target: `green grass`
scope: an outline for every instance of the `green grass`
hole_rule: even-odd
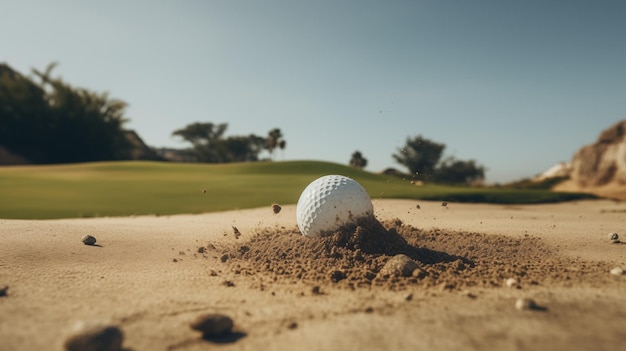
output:
[[[268,206],[273,203],[286,204],[295,204],[304,187],[317,177],[328,174],[341,174],[355,179],[365,187],[372,198],[394,198],[440,200],[466,202],[513,203],[535,203],[564,201],[591,197],[583,194],[557,193],[542,189],[483,188],[458,187],[428,184],[419,187],[411,185],[409,181],[390,176],[366,172],[338,164],[310,161],[294,161],[290,162],[267,162],[228,164],[161,163],[157,162],[108,162],[62,165],[49,165],[0,167],[0,218],[42,219],[82,217],[142,215],[162,215],[182,213],[199,213]]]

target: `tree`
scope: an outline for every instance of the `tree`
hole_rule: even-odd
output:
[[[367,165],[368,160],[367,159],[363,157],[362,153],[359,151],[355,151],[352,155],[349,164],[353,167],[360,169],[364,169]]]
[[[273,158],[273,153],[276,148],[281,148],[279,149],[284,150],[286,146],[286,142],[283,137],[281,130],[279,128],[275,128],[270,130],[268,134],[267,141],[267,148],[270,154],[270,158]]]
[[[252,161],[258,161],[258,154],[265,148],[267,143],[267,139],[253,134],[246,136],[232,136],[225,138],[224,134],[228,126],[226,123],[219,124],[195,122],[181,129],[174,131],[172,135],[181,137],[192,144],[192,151],[197,161],[211,163],[245,162]]]
[[[224,162],[218,151],[217,143],[223,136],[228,126],[227,123],[218,124],[195,122],[181,129],[177,130],[172,133],[173,136],[178,136],[191,143],[194,151],[199,162],[207,162],[209,163]]]
[[[44,89],[12,69],[8,65],[0,64],[0,143],[5,147],[15,153],[22,155],[31,162],[40,163],[46,162],[50,157],[47,153],[47,147],[50,143],[48,140],[52,131],[56,128],[56,123],[51,120],[50,109],[47,103]]]
[[[181,129],[177,130],[172,133],[173,136],[179,136],[190,143],[195,147],[201,147],[209,145],[213,143],[222,137],[228,127],[228,123],[224,123],[216,125],[212,123],[207,123],[195,122]]]
[[[453,157],[449,157],[440,164],[437,168],[435,177],[437,181],[449,183],[468,184],[484,180],[485,167],[476,164],[475,160],[466,161],[458,160]]]
[[[109,98],[107,93],[96,93],[80,88],[75,88],[64,82],[59,78],[52,78],[51,74],[56,64],[49,65],[43,73],[33,68],[33,72],[42,82],[37,84],[4,64],[0,64],[0,141],[3,146],[35,163],[56,163],[129,159],[131,146],[122,127],[128,121],[124,116],[127,104],[123,101]]]
[[[392,155],[397,162],[407,167],[411,173],[417,177],[415,178],[424,178],[434,175],[436,166],[441,158],[445,145],[434,142],[421,136],[417,136],[413,138],[407,138],[405,147],[398,149],[398,153]]]
[[[420,179],[429,178],[439,182],[463,184],[470,184],[484,179],[485,168],[477,163],[473,160],[468,161],[458,160],[453,157],[448,157],[444,161],[440,161],[445,145],[426,139],[421,136],[412,138],[408,138],[404,148],[398,149],[399,153],[393,155],[394,159],[407,167],[415,178]]]
[[[248,136],[233,136],[223,139],[218,140],[215,145],[216,153],[218,156],[218,162],[243,162],[258,161],[258,155],[264,148],[266,139],[252,134]]]

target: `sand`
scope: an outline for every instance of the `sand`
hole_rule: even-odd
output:
[[[506,206],[397,200],[374,200],[379,227],[370,223],[323,239],[309,239],[299,236],[295,221],[295,206],[286,205],[276,214],[271,205],[258,209],[196,215],[50,220],[0,220],[0,288],[7,286],[6,296],[0,296],[0,350],[59,350],[77,321],[101,321],[118,326],[124,333],[124,350],[134,350],[404,350],[621,350],[626,342],[626,275],[616,276],[609,273],[613,267],[626,268],[626,245],[610,243],[608,233],[617,231],[625,241],[626,203],[598,200],[544,205]],[[188,326],[196,317],[210,312],[230,316],[234,322],[233,333],[221,338],[206,339]],[[407,254],[420,269],[404,278],[382,274],[385,262],[398,253]],[[520,311],[514,307],[518,298],[532,298],[540,308]],[[95,247],[82,244],[81,238],[88,233],[97,239]],[[506,287],[505,280],[512,277],[519,283],[517,287]]]
[[[552,188],[553,191],[564,192],[570,192],[587,193],[602,197],[609,199],[614,199],[622,201],[626,201],[626,185],[620,183],[615,181],[601,186],[581,186],[575,181],[570,179],[559,183]]]

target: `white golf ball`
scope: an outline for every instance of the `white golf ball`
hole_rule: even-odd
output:
[[[352,179],[341,175],[328,175],[317,179],[308,185],[302,193],[298,201],[296,211],[298,227],[304,236],[318,236],[325,232],[333,231],[344,225],[353,224],[361,217],[373,216],[373,205],[367,192],[359,183]]]

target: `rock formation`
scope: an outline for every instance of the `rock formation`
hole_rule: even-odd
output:
[[[569,180],[560,183],[552,189],[556,191],[564,191],[585,192],[616,199],[626,200],[626,120],[623,120],[603,131],[595,143],[583,147],[574,155],[570,165]]]
[[[572,181],[577,185],[583,188],[604,186],[609,184],[618,185],[626,185],[626,119],[603,131],[595,143],[581,148],[574,156],[571,163],[572,170],[570,176]]]

